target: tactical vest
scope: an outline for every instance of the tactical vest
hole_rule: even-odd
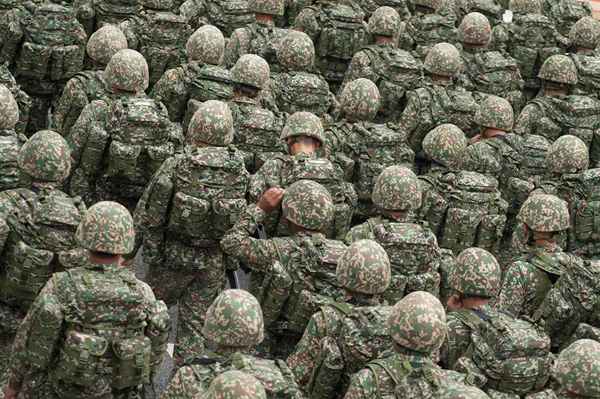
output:
[[[18,189],[5,192],[12,204],[10,213],[6,221],[11,228],[2,257],[2,267],[4,272],[0,278],[1,298],[4,302],[16,305],[26,310],[54,272],[82,265],[87,259],[85,251],[79,248],[74,235],[82,216],[81,205],[62,192],[57,190],[37,194],[27,189]]]
[[[97,1],[93,1],[96,21],[96,30],[108,24],[117,25],[137,15],[140,11],[140,7],[137,0],[101,0]]]
[[[24,28],[24,41],[16,61],[16,72],[18,76],[41,80],[59,81],[70,78],[82,70],[85,51],[84,34],[83,26],[77,21],[74,10],[57,4],[48,3],[37,8],[30,22]]]
[[[247,0],[208,0],[205,5],[206,15],[210,19],[211,23],[220,29],[226,37],[229,37],[235,29],[245,27],[255,21],[254,13],[250,9]]]
[[[423,60],[431,47],[438,43],[443,42],[456,43],[457,33],[455,26],[455,21],[453,17],[436,14],[427,14],[425,15],[414,15],[406,22],[406,34],[411,37],[414,42],[415,49],[417,57]]]
[[[18,157],[19,151],[23,143],[22,141],[13,130],[0,130],[0,192],[18,187],[20,180],[20,170],[18,164]]]
[[[310,112],[318,116],[327,114],[331,104],[329,85],[322,76],[308,72],[294,72],[279,73],[274,79],[277,85],[274,88],[277,105],[280,111],[290,114],[301,111]]]
[[[593,96],[598,98],[598,93],[600,93],[600,57],[592,55],[588,55],[570,54],[570,57],[573,61],[577,69],[577,74],[578,82],[576,87],[578,94]]]
[[[475,86],[477,91],[503,97],[507,97],[510,92],[515,90],[515,78],[519,71],[517,63],[513,59],[505,57],[502,53],[495,51],[487,51],[485,52],[477,52],[472,55],[472,59],[466,67],[469,78]]]
[[[374,239],[387,251],[392,267],[392,279],[389,287],[382,296],[389,303],[395,303],[409,293],[416,291],[427,291],[439,298],[440,278],[439,272],[441,256],[440,249],[435,236],[431,230],[419,224],[382,221],[378,219],[370,219],[368,222],[374,235]]]

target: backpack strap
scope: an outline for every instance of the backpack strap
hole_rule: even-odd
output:
[[[413,370],[412,364],[407,360],[402,361],[396,360],[399,364],[400,363],[396,369],[401,371],[400,375],[392,370],[384,359],[380,359],[369,363],[366,367],[368,369],[372,372],[375,381],[375,385],[377,393],[377,398],[381,399],[382,397],[380,388],[380,384],[378,376],[376,369],[378,367],[384,370],[392,380],[396,386],[400,384],[400,379],[411,374]]]

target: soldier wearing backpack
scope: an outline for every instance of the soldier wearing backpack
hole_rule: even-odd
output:
[[[126,49],[120,51],[112,57],[107,66],[104,75],[110,95],[103,100],[93,101],[84,108],[79,118],[72,128],[68,140],[72,150],[73,168],[69,183],[70,194],[81,196],[88,203],[107,198],[115,199],[133,209],[153,174],[165,160],[181,149],[183,139],[180,126],[170,122],[164,105],[147,97],[144,92],[148,85],[148,66],[142,55],[133,50]]]
[[[123,49],[128,48],[127,38],[116,26],[106,25],[91,35],[87,43],[86,48],[90,69],[78,73],[66,83],[65,87],[53,113],[53,124],[58,132],[65,137],[69,137],[72,128],[85,106],[93,101],[105,99],[108,94],[104,72],[106,66],[114,54]]]
[[[563,36],[568,37],[570,31],[577,21],[584,17],[591,18],[592,16],[592,8],[590,2],[586,0],[543,0],[543,14],[549,18]]]
[[[264,387],[261,382],[249,374],[234,370],[223,373],[213,380],[203,396],[198,396],[199,399],[267,399],[267,395]]]
[[[491,253],[479,248],[468,248],[459,254],[454,265],[449,272],[448,281],[452,294],[448,300],[448,338],[442,349],[442,364],[449,368],[463,372],[473,377],[476,385],[485,390],[493,397],[504,394],[518,398],[530,393],[540,391],[545,385],[550,375],[553,358],[550,352],[550,338],[540,329],[530,322],[517,319],[503,312],[494,310],[490,305],[498,293],[501,282],[501,270],[497,261]]]
[[[14,128],[15,131],[20,134],[26,134],[28,125],[30,118],[30,112],[32,104],[32,101],[28,94],[20,88],[10,70],[8,63],[0,64],[0,84],[6,86],[11,93],[18,106],[19,116],[18,120]]]
[[[263,316],[260,305],[255,297],[246,291],[237,289],[229,289],[221,293],[214,301],[208,310],[204,324],[201,328],[203,336],[206,340],[206,348],[196,353],[196,357],[183,367],[177,370],[161,399],[190,399],[203,398],[206,391],[211,391],[223,376],[242,372],[252,376],[264,386],[265,399],[301,399],[305,398],[295,381],[292,373],[284,361],[259,358],[250,353],[264,340],[264,327]],[[232,399],[228,396],[221,399]],[[255,395],[247,398],[254,399]]]
[[[298,345],[286,361],[295,375],[296,379],[311,399],[325,399],[340,398],[346,390],[351,375],[364,367],[369,361],[376,360],[384,352],[392,349],[392,342],[387,332],[386,323],[391,313],[391,306],[382,306],[380,296],[388,287],[391,280],[390,262],[384,249],[373,240],[359,240],[351,244],[339,260],[336,275],[345,292],[343,300],[326,305],[312,316]]]
[[[383,122],[396,121],[403,111],[406,101],[406,92],[417,88],[423,81],[423,64],[408,52],[397,48],[397,38],[402,26],[400,16],[392,7],[380,7],[371,16],[368,23],[368,31],[374,42],[355,53],[345,75],[341,93],[348,83],[360,78],[365,78],[371,80],[377,85],[382,98],[382,103],[377,112],[377,122]]]
[[[238,28],[243,28],[252,23],[255,19],[248,0],[185,0],[179,7],[179,13],[195,28],[201,27],[207,25],[214,25],[228,37]]]
[[[499,0],[456,0],[456,7],[457,21],[463,21],[464,17],[471,13],[479,13],[485,16],[493,28],[503,22],[503,14],[505,9]],[[459,36],[460,34],[460,28],[459,26]]]
[[[5,86],[0,83],[0,165],[2,165],[0,172],[0,191],[16,188],[21,186],[20,175],[18,164],[18,152],[25,140],[25,138],[22,134],[18,134],[15,129],[19,119],[19,108],[17,103],[10,90]]]
[[[187,152],[168,158],[152,178],[139,201],[135,214],[136,225],[139,230],[137,244],[144,244],[143,256],[145,263],[149,265],[148,281],[159,297],[169,305],[179,304],[178,330],[175,351],[176,364],[180,365],[192,358],[203,349],[203,339],[200,333],[205,313],[216,296],[224,289],[226,281],[225,274],[230,265],[219,245],[220,240],[246,206],[245,198],[249,176],[244,166],[243,157],[231,144],[234,133],[231,113],[226,103],[212,100],[202,104],[190,122],[190,127],[187,136]]]
[[[581,94],[598,98],[600,90],[600,58],[596,52],[596,48],[600,43],[600,22],[591,17],[583,17],[572,26],[569,36],[571,48],[569,56],[573,61],[577,69],[578,82],[574,90],[574,94]]]

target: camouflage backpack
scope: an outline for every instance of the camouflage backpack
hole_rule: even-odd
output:
[[[550,339],[540,328],[528,321],[517,319],[503,312],[464,309],[453,313],[471,329],[471,344],[467,352],[470,356],[468,360],[464,358],[459,359],[455,368],[459,371],[464,371],[463,364],[473,362],[476,368],[488,378],[484,387],[502,392],[522,395],[539,390],[544,387],[550,375],[550,370],[554,359],[550,351]]]
[[[577,76],[578,80],[577,85],[577,89],[579,94],[595,96],[600,90],[600,57],[575,54],[571,54],[570,56],[574,63],[577,69]]]
[[[502,236],[506,219],[507,203],[502,199],[498,186],[498,182],[495,178],[475,172],[462,171],[456,174],[449,174],[440,178],[439,183],[443,194],[448,202],[445,218],[445,222],[441,234],[440,246],[450,249],[457,254],[468,247],[476,246],[494,252]]]
[[[416,45],[416,54],[415,56],[423,60],[426,54],[431,47],[438,43],[446,42],[451,43],[456,42],[457,32],[455,26],[455,22],[453,17],[438,15],[440,14],[426,14],[428,15],[413,16],[406,24],[406,34],[412,38]]]
[[[12,131],[4,131],[0,130],[0,192],[6,190],[18,187],[20,182],[20,174],[17,160],[18,158],[19,151],[24,141]]]
[[[107,24],[116,25],[136,15],[140,10],[139,2],[136,0],[99,0],[93,2],[96,19],[96,27],[98,28]]]
[[[456,0],[464,4],[460,8],[457,20],[461,21],[464,16],[473,12],[478,12],[484,15],[490,22],[491,26],[495,26],[502,22],[502,15],[504,11],[503,7],[494,0]]]
[[[194,64],[183,67],[190,77],[189,86],[189,98],[187,105],[183,123],[184,131],[187,131],[191,118],[203,102],[210,100],[216,100],[225,101],[230,100],[233,96],[233,82],[231,76],[230,71],[222,66],[205,64],[201,66],[193,65]],[[165,103],[169,102],[165,99],[161,100]]]
[[[535,178],[540,179],[545,176],[548,172],[546,157],[550,144],[548,140],[542,136],[532,135],[527,135],[522,142],[522,152],[523,158],[519,168],[520,175],[527,178]]]
[[[554,1],[544,1],[545,7],[544,14],[554,21],[557,30],[563,35],[568,36],[571,27],[579,20],[584,17],[588,17],[592,15],[591,5],[587,1],[573,0],[558,0]]]
[[[20,52],[16,60],[16,72],[18,76],[26,77],[35,79],[56,81],[70,78],[82,69],[85,51],[85,34],[72,9],[57,4],[47,3],[42,6],[38,7],[32,17],[30,23],[26,25],[24,32],[25,39]]]
[[[436,237],[430,229],[421,225],[410,223],[401,223],[384,221],[382,222],[372,218],[368,222],[374,235],[376,241],[387,251],[392,267],[392,280],[390,286],[383,295],[388,303],[395,303],[409,293],[416,291],[426,291],[439,297],[440,281],[439,271],[441,256]]]
[[[206,14],[210,19],[211,23],[220,29],[226,37],[229,37],[234,30],[249,25],[256,20],[255,19],[254,15],[251,11],[247,0],[210,0],[206,2]]]
[[[600,248],[597,244],[597,241],[600,237],[600,169],[595,168],[584,171],[581,177],[581,190],[582,198],[574,204],[571,204],[573,218],[572,227],[575,242],[573,243],[576,248],[581,248],[586,250],[586,257],[590,257],[595,256]]]
[[[320,35],[315,45],[316,54],[320,58],[326,58],[328,57],[343,61],[350,61],[355,53],[365,44],[367,36],[367,30],[364,21],[364,13],[357,4],[353,3],[346,4],[338,3],[330,5],[324,5],[320,11],[316,8],[313,9],[318,13],[321,29]]]
[[[0,62],[12,64],[23,37],[22,21],[23,17],[17,8],[11,7],[10,9],[3,11],[0,15]]]
[[[281,111],[291,114],[300,111],[305,111],[320,115],[326,114],[329,109],[331,101],[330,96],[329,86],[322,76],[308,72],[293,71],[291,72],[281,73],[274,78],[277,82],[276,102]]]
[[[250,35],[248,54],[255,54],[261,57],[268,62],[271,72],[279,72],[279,62],[277,58],[277,48],[280,42],[287,34],[288,30],[274,27],[270,27],[259,25],[254,23],[244,27],[249,31]]]
[[[474,55],[474,63],[468,67],[474,67],[474,70],[467,70],[469,77],[474,83],[478,91],[493,94],[500,96],[505,96],[513,90],[515,72],[518,72],[518,65],[513,59],[505,56],[501,53],[496,51],[479,52]]]

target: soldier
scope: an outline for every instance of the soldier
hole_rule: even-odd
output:
[[[264,163],[278,155],[282,155],[284,152],[279,138],[285,122],[284,116],[261,107],[260,98],[264,88],[269,84],[270,68],[265,60],[255,54],[246,54],[239,58],[231,71],[231,77],[234,84],[234,92],[233,97],[229,103],[234,120],[234,129],[236,133],[233,143],[242,151],[247,169],[252,173],[261,168]]]
[[[113,202],[99,202],[90,208],[77,228],[76,237],[89,256],[85,266],[54,274],[41,291],[19,329],[13,347],[13,357],[10,363],[9,382],[5,390],[5,398],[27,397],[62,398],[66,397],[93,398],[104,396],[117,398],[140,397],[142,384],[149,383],[166,350],[170,322],[166,306],[155,298],[150,288],[122,266],[123,255],[132,251],[135,238],[133,220],[125,207]]]
[[[454,382],[445,383],[437,397],[441,399],[491,399],[488,395],[477,387],[472,386]]]
[[[591,17],[583,17],[572,26],[569,36],[571,46],[571,51],[569,55],[573,61],[577,69],[578,81],[574,90],[575,94],[579,94],[591,96],[598,98],[598,93],[600,90],[600,79],[597,73],[600,63],[600,58],[596,52],[596,48],[600,42],[600,22]]]
[[[53,114],[53,124],[58,132],[64,137],[68,137],[73,126],[84,108],[92,101],[104,99],[108,93],[104,76],[104,69],[114,54],[127,47],[128,42],[125,36],[116,26],[106,25],[91,35],[86,46],[89,64],[89,69],[78,73],[67,82]]]
[[[370,19],[378,8],[385,7],[389,7],[393,9],[400,17],[402,21],[409,19],[411,15],[410,8],[410,0],[359,0],[359,4],[365,12],[365,16],[367,20],[371,20]]]
[[[591,398],[599,395],[600,391],[596,383],[599,377],[598,372],[600,368],[600,344],[596,341],[587,339],[583,340],[578,340],[560,353],[554,367],[553,372],[554,379],[558,382],[559,386],[555,392],[551,392],[548,399],[561,399],[570,397],[581,398]]]
[[[277,50],[283,37],[287,34],[287,30],[275,27],[274,17],[283,15],[285,7],[285,0],[249,0],[249,5],[250,9],[255,15],[255,21],[243,27],[238,28],[233,32],[225,50],[224,63],[227,67],[232,67],[243,54],[256,54],[266,60],[273,72],[278,72],[279,68],[276,55]]]
[[[398,123],[399,129],[407,132],[409,144],[416,154],[418,166],[422,166],[423,158],[421,143],[424,137],[430,130],[443,123],[451,123],[456,125],[468,134],[475,133],[476,126],[474,119],[478,106],[471,93],[453,84],[453,79],[457,78],[462,67],[462,63],[459,52],[453,45],[446,43],[438,43],[427,54],[424,64],[424,68],[432,82],[426,83],[421,88],[407,92],[407,104]]]
[[[592,18],[592,8],[588,0],[543,0],[543,14],[549,18],[556,27],[559,33],[568,38],[572,26],[580,19],[585,17]]]
[[[19,110],[18,105],[9,89],[0,83],[0,163],[3,167],[0,171],[0,191],[16,188],[20,186],[20,180],[18,164],[18,153],[25,139],[23,135],[17,133],[15,129],[19,119]]]
[[[32,105],[32,101],[28,94],[20,88],[11,72],[10,72],[8,63],[0,64],[0,84],[6,86],[11,93],[18,106],[19,114],[19,119],[14,128],[17,133],[22,134],[26,134],[30,116],[30,110]]]
[[[256,298],[245,290],[229,289],[221,293],[214,301],[208,310],[202,332],[210,349],[196,353],[197,358],[178,370],[161,398],[166,399],[191,399],[201,397],[210,384],[211,388],[224,374],[244,372],[254,377],[264,386],[266,393],[265,398],[274,399],[304,399],[303,395],[293,378],[293,374],[284,361],[263,359],[250,354],[256,346],[264,340],[264,323],[261,308]]]
[[[134,207],[154,172],[159,168],[163,161],[180,149],[183,140],[180,126],[174,124],[169,121],[167,111],[163,104],[146,97],[144,92],[148,85],[148,66],[142,55],[133,50],[126,49],[120,51],[111,58],[104,72],[109,94],[106,99],[93,101],[85,107],[71,130],[71,134],[68,140],[72,150],[73,170],[69,183],[70,194],[81,196],[88,204],[101,199],[113,198],[117,199],[130,208]]]
[[[294,24],[294,28],[307,34],[313,41],[317,50],[317,68],[329,83],[332,92],[338,92],[340,85],[344,79],[344,75],[353,56],[367,41],[367,26],[364,20],[366,15],[357,1],[353,0],[342,2],[333,2],[326,0],[314,0],[312,4],[302,9],[296,18]]]
[[[334,219],[335,205],[330,193],[318,183],[308,180],[299,180],[284,190],[278,187],[271,188],[262,195],[257,203],[249,206],[232,229],[227,233],[221,242],[221,246],[225,252],[252,268],[252,279],[250,289],[259,298],[265,314],[266,324],[273,345],[271,351],[274,356],[287,357],[300,338],[310,318],[323,304],[343,294],[336,277],[335,271],[338,260],[346,247],[342,242],[326,239],[324,233],[331,225]],[[279,208],[281,204],[282,215],[290,227],[291,236],[271,239],[255,239],[250,236],[260,223],[264,222],[267,214]]]
[[[208,388],[205,395],[198,397],[204,399],[267,399],[267,395],[261,382],[251,375],[235,370],[231,370],[223,373],[214,379]]]
[[[76,6],[77,16],[89,36],[101,28],[105,25],[117,25],[141,13],[142,11],[142,5],[140,1],[136,0],[76,0]]]
[[[298,345],[286,361],[294,373],[297,381],[302,385],[311,399],[325,399],[341,397],[347,388],[351,374],[363,368],[369,361],[376,360],[383,352],[392,348],[392,342],[387,332],[386,324],[391,312],[391,306],[381,306],[380,296],[389,286],[391,279],[391,272],[389,259],[384,249],[373,240],[360,240],[355,242],[347,249],[339,260],[336,275],[345,292],[343,300],[324,306],[312,316]]]
[[[465,15],[458,29],[458,38],[462,45],[461,55],[463,60],[464,70],[460,78],[461,84],[468,90],[475,92],[477,97],[485,98],[484,93],[502,97],[509,101],[517,114],[523,106],[524,102],[521,91],[524,83],[521,77],[517,63],[513,58],[499,51],[494,51],[489,49],[491,38],[491,25],[487,18],[482,14],[476,12]]]
[[[179,7],[179,14],[185,17],[188,22],[195,28],[201,27],[207,25],[214,25],[228,37],[238,28],[243,28],[252,23],[255,19],[248,0],[185,0]]]
[[[174,122],[184,122],[184,131],[187,131],[189,121],[202,102],[210,100],[228,101],[233,95],[233,90],[230,72],[221,65],[223,57],[225,42],[223,35],[215,26],[205,25],[194,32],[189,38],[186,45],[186,51],[188,59],[188,63],[176,68],[166,71],[152,89],[151,97],[166,105],[170,120]]]
[[[245,196],[249,178],[240,153],[230,146],[234,133],[231,113],[226,103],[212,100],[202,104],[190,122],[186,152],[167,159],[149,182],[136,208],[135,221],[139,232],[136,246],[144,245],[143,255],[145,263],[150,266],[147,280],[158,296],[170,305],[179,304],[178,330],[174,356],[177,365],[182,365],[203,349],[204,342],[200,332],[206,311],[216,296],[224,289],[226,269],[230,266],[219,247],[219,241],[246,206]]]
[[[462,21],[467,14],[474,13],[479,13],[485,16],[493,28],[503,22],[503,15],[505,8],[500,4],[501,2],[497,0],[456,0],[457,20]],[[459,28],[459,36],[460,34],[460,26]]]
[[[394,342],[394,353],[370,363],[366,367],[352,376],[350,386],[344,398],[349,399],[367,399],[385,397],[405,398],[428,397],[436,397],[444,385],[459,377],[448,373],[437,366],[432,358],[432,354],[438,350],[446,338],[447,333],[446,316],[443,307],[437,298],[425,292],[413,292],[401,300],[393,307],[391,315],[387,323],[390,335]]]
[[[413,57],[409,52],[397,48],[397,38],[401,28],[401,19],[397,12],[391,7],[379,7],[369,19],[368,28],[369,33],[373,38],[373,43],[355,53],[345,75],[342,88],[350,82],[360,78],[367,78],[376,84],[382,96],[382,104],[378,112],[378,122],[396,121],[402,112],[406,101],[405,95],[406,91],[418,88],[422,82],[423,67],[421,62]]]

